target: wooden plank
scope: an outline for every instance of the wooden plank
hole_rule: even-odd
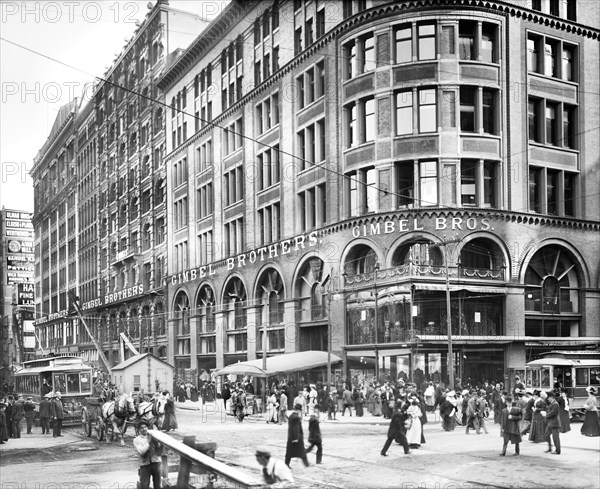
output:
[[[263,483],[246,474],[235,468],[231,467],[200,452],[171,437],[170,435],[157,430],[149,430],[148,432],[152,438],[161,443],[166,447],[172,449],[180,455],[185,457],[209,471],[228,480],[246,487],[262,487]]]

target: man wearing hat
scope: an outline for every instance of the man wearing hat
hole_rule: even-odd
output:
[[[6,404],[4,403],[0,403],[0,444],[4,444],[8,439],[7,424],[5,410],[6,412]]]
[[[26,421],[27,430],[27,434],[32,434],[32,428],[35,412],[36,407],[31,396],[24,402],[24,413]]]
[[[408,405],[399,399],[399,400],[395,402],[394,411],[391,418],[386,441],[380,453],[383,456],[387,456],[387,452],[394,440],[398,443],[402,445],[405,454],[409,454],[409,446],[406,434],[405,422],[409,417],[406,412]]]
[[[62,437],[62,424],[64,417],[64,413],[63,406],[61,398],[61,392],[57,391],[54,396],[51,402],[51,416],[54,423],[53,430],[53,437]]]
[[[548,448],[547,453],[559,454],[561,453],[560,434],[560,429],[559,406],[556,400],[554,391],[548,391],[547,394],[546,404],[547,404],[545,421],[546,419],[546,427],[544,437],[548,444]],[[552,453],[552,447],[551,436],[555,446],[555,451]]]
[[[531,394],[531,390],[525,389],[518,403],[521,407],[523,416],[522,417],[520,428],[520,432],[521,436],[522,436],[528,433],[530,429],[532,420],[534,400]]]
[[[288,466],[278,459],[273,458],[269,449],[265,447],[257,447],[256,450],[255,455],[258,462],[262,467],[262,472],[265,483],[269,485],[281,482],[289,482],[294,483],[294,479],[291,471]]]
[[[40,402],[39,411],[40,421],[40,425],[42,430],[42,434],[50,434],[49,424],[49,420],[51,416],[51,405],[50,401],[52,394],[47,392]]]
[[[488,433],[485,423],[485,419],[489,413],[488,405],[486,399],[486,391],[482,389],[479,393],[477,400],[477,415],[479,427],[485,434],[489,434]]]
[[[299,403],[294,405],[294,412],[289,416],[288,425],[288,436],[285,459],[285,463],[288,467],[292,458],[301,458],[305,466],[309,466],[303,437],[302,420],[301,414],[303,409],[303,405]]]
[[[151,478],[153,482],[154,489],[160,489],[161,485],[161,459],[163,452],[163,448],[162,444],[152,439],[148,432],[150,426],[147,420],[143,419],[138,421],[137,427],[139,434],[133,441],[134,446],[140,457],[140,488],[149,488]]]
[[[22,427],[21,423],[24,416],[24,405],[23,396],[19,394],[17,401],[13,404],[12,413],[12,421],[13,425],[12,430],[14,438],[21,438],[21,433]]]

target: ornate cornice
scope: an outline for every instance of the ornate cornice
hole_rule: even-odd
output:
[[[600,221],[594,221],[571,218],[524,213],[497,209],[431,208],[414,209],[369,215],[344,220],[314,231],[320,237],[348,230],[358,226],[366,225],[392,219],[411,219],[417,217],[434,219],[440,217],[472,217],[487,218],[517,224],[547,226],[585,230],[600,231]]]

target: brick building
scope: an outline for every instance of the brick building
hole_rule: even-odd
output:
[[[103,368],[96,349],[85,329],[78,319],[68,315],[70,290],[77,295],[91,331],[112,367],[120,362],[121,332],[139,349],[166,358],[165,305],[163,295],[163,280],[166,264],[164,168],[164,113],[156,85],[156,81],[168,62],[169,54],[186,46],[190,32],[199,32],[204,24],[198,15],[171,8],[167,0],[160,0],[150,7],[145,18],[95,87],[92,99],[82,106],[76,100],[61,109],[48,140],[36,158],[33,170],[35,202],[37,305],[37,329],[43,347],[54,353],[76,353],[98,368]]]
[[[599,346],[600,265],[598,261],[600,118],[598,95],[600,3],[569,0],[495,1],[298,1],[232,2],[170,66],[158,82],[170,107],[166,115],[167,272],[168,360],[179,369],[209,370],[266,354],[331,349],[345,360],[340,377],[374,378],[448,379],[449,341],[451,337],[455,378],[506,380],[542,351]]]

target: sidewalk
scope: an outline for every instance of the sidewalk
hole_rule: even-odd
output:
[[[63,429],[61,437],[54,438],[52,434],[46,434],[42,435],[39,428],[35,428],[32,434],[21,433],[21,438],[11,438],[2,445],[0,445],[0,452],[6,452],[16,450],[21,450],[42,449],[54,447],[58,447],[73,444],[74,442],[81,441],[81,437],[76,434],[73,430],[68,430]]]
[[[320,412],[320,423],[327,423],[350,424],[377,425],[387,425],[391,421],[381,416],[373,416],[365,409],[365,414],[361,417],[357,417],[353,412],[352,416],[347,415],[343,416],[339,413],[336,413],[336,419],[329,420],[326,413]],[[204,414],[211,413],[215,415],[222,415],[223,405],[222,400],[205,403],[186,400],[184,403],[176,401],[175,405],[177,409],[202,412]],[[432,413],[427,413],[428,420],[428,424],[442,423],[438,411]],[[245,416],[248,418],[259,420],[264,418],[265,413],[258,413]],[[311,416],[304,416],[303,419],[308,420]],[[288,417],[294,411],[288,410]],[[227,415],[232,415],[228,411]]]

